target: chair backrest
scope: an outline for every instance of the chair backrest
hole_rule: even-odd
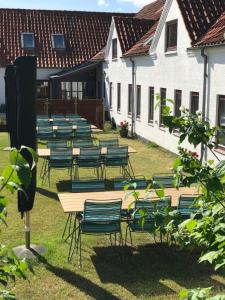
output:
[[[78,158],[84,158],[88,159],[89,158],[100,157],[101,152],[100,148],[96,147],[92,147],[90,148],[81,148],[80,151],[80,156],[79,154]]]
[[[72,119],[76,119],[79,118],[80,119],[81,118],[80,115],[76,114],[66,114],[66,118]]]
[[[99,141],[99,147],[111,147],[115,146],[118,147],[119,145],[119,141],[116,137],[116,139],[100,140]]]
[[[77,139],[82,138],[80,139],[84,138],[91,139],[91,137],[92,133],[90,128],[83,128],[81,129],[77,128],[75,134],[75,136]]]
[[[67,148],[68,144],[67,145],[67,140],[51,140],[47,141],[47,148],[51,148],[49,149],[56,148]]]
[[[87,199],[85,202],[84,209],[84,221],[91,222],[108,222],[106,223],[115,222],[120,222],[121,214],[122,199],[114,199],[105,201],[103,200],[92,200]]]
[[[44,119],[37,119],[37,126],[48,126],[50,123],[48,118]]]
[[[72,153],[72,149],[70,148],[59,148],[57,149],[51,149],[50,152],[50,161],[51,159],[56,160],[69,160],[73,158]]]
[[[37,120],[41,120],[45,119],[49,120],[49,116],[47,115],[38,115],[36,116]]]
[[[60,120],[53,120],[53,125],[56,126],[60,127],[65,126],[70,126],[71,124],[65,119],[60,119],[62,120],[58,119]]]
[[[58,126],[57,132],[72,132],[73,131],[72,126],[68,126],[68,124],[67,122],[67,126]]]
[[[174,175],[172,174],[156,174],[152,176],[153,184],[153,188],[160,188],[162,187],[167,188],[174,187]]]
[[[178,210],[197,210],[197,209],[194,205],[194,203],[196,199],[199,195],[188,195],[188,194],[186,195],[182,194],[184,195],[180,195],[178,202]]]
[[[117,178],[113,179],[113,183],[112,181],[113,186],[113,190],[123,190],[125,185],[130,184],[136,183],[136,189],[146,189],[147,185],[147,182],[145,177],[143,176],[139,176],[141,177],[136,177],[131,179],[129,178]],[[135,187],[131,186],[128,188],[131,190]]]
[[[51,126],[38,126],[38,131],[37,129],[38,134],[53,133],[53,127]]]
[[[123,158],[128,156],[128,146],[122,146],[120,147],[107,147],[107,156],[108,158],[113,157],[119,157]]]
[[[60,119],[65,119],[65,116],[62,114],[53,114],[52,113],[51,118],[54,120],[52,121]]]
[[[141,209],[145,210],[147,217],[145,218],[151,218],[151,214],[153,213],[155,209],[153,201],[149,200],[144,200],[140,199],[140,200],[135,201],[135,209],[133,217],[134,219],[138,219],[142,218],[142,214],[140,212]]]
[[[87,125],[88,124],[86,120],[84,120],[79,117],[75,118],[70,118],[69,121],[72,125],[83,126]]]
[[[72,183],[72,192],[86,192],[105,191],[105,180],[101,179],[89,179],[85,180],[73,180]]]
[[[93,140],[91,139],[83,139],[79,140],[75,139],[72,142],[73,148],[81,148],[92,147],[93,145]]]

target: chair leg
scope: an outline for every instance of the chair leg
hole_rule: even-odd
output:
[[[69,213],[67,219],[63,232],[62,236],[62,240],[64,238],[68,223],[70,222],[72,217],[71,214],[72,213]]]
[[[133,246],[132,235],[130,227],[129,228],[130,240],[131,246]]]

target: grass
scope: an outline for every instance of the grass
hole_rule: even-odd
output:
[[[53,170],[50,188],[41,185],[41,179],[38,175],[36,198],[34,208],[31,213],[31,235],[32,243],[44,245],[47,249],[45,256],[33,260],[34,275],[29,274],[29,281],[19,280],[9,286],[16,294],[18,299],[29,300],[34,299],[51,300],[72,299],[81,300],[90,299],[107,300],[130,299],[173,300],[178,298],[178,294],[182,287],[192,288],[214,286],[216,292],[224,292],[225,279],[221,274],[215,273],[209,265],[199,264],[197,254],[186,251],[178,251],[171,246],[155,244],[151,236],[147,234],[134,234],[134,247],[121,248],[117,247],[111,247],[107,237],[83,236],[83,268],[79,270],[76,255],[71,263],[67,263],[67,257],[69,245],[62,241],[61,237],[66,218],[57,197],[56,182],[58,189],[65,188],[69,178],[66,171]],[[135,173],[144,175],[149,178],[153,173],[168,172],[175,157],[174,155],[160,148],[153,148],[137,140],[123,139],[121,143],[127,143],[139,152],[131,155],[131,160]],[[0,241],[13,247],[24,243],[23,222],[17,210],[16,196],[7,195],[10,199],[8,209],[8,227],[2,229]],[[8,152],[1,149],[0,170],[8,164]],[[8,146],[8,135],[0,133],[0,149]],[[93,175],[83,171],[83,176]],[[113,134],[105,134],[101,136],[109,137]],[[40,160],[38,166],[39,172],[42,161]],[[116,175],[115,171],[108,174],[112,176]]]

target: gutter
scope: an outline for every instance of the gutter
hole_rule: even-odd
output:
[[[202,110],[202,120],[205,121],[206,117],[206,100],[207,90],[206,92],[207,86],[207,78],[208,76],[207,71],[208,61],[208,57],[205,51],[206,48],[202,48],[201,51],[201,55],[204,61],[203,81],[203,93]],[[206,150],[203,143],[201,145],[201,161],[203,161],[204,154],[206,156],[205,150]]]
[[[132,102],[131,107],[132,117],[131,132],[131,136],[134,137],[135,129],[134,130],[135,124],[135,116],[134,107],[135,107],[134,103],[134,99],[135,83],[135,62],[131,57],[130,60],[132,64]]]

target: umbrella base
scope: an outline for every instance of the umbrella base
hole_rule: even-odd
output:
[[[31,248],[28,248],[24,245],[18,246],[13,248],[13,251],[18,258],[23,259],[23,258],[30,259],[37,257],[44,254],[46,252],[46,248],[44,246],[31,244],[30,247]]]

